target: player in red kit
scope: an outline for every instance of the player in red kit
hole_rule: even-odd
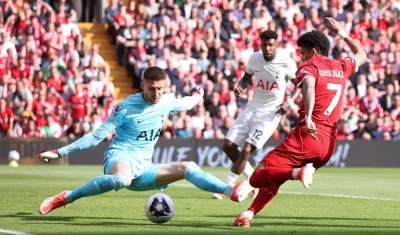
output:
[[[305,33],[298,39],[297,44],[301,50],[303,63],[296,72],[296,85],[301,88],[303,97],[299,112],[299,121],[297,125],[283,142],[271,151],[267,155],[259,164],[250,178],[241,183],[245,184],[249,182],[252,187],[259,188],[259,193],[248,210],[238,216],[232,225],[237,226],[249,227],[252,219],[263,207],[273,199],[278,192],[280,186],[289,180],[300,180],[306,189],[311,186],[315,170],[325,165],[331,157],[335,148],[337,127],[342,109],[342,101],[347,78],[357,71],[359,65],[363,64],[366,59],[366,55],[359,43],[352,39],[343,29],[340,23],[329,16],[326,20],[327,26],[333,34],[337,34],[347,43],[354,55],[350,58],[332,59],[328,58],[330,43],[328,39],[322,32],[313,31]]]

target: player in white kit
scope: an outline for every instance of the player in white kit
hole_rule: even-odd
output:
[[[300,90],[296,90],[290,99],[283,103],[287,84],[287,81],[295,79],[295,73],[297,69],[295,61],[291,58],[287,56],[277,54],[276,52],[278,45],[278,36],[276,32],[270,30],[266,30],[260,34],[261,46],[261,51],[253,53],[250,57],[244,74],[238,85],[235,89],[235,96],[240,99],[244,97],[244,93],[251,81],[253,76],[256,77],[253,84],[254,90],[253,99],[248,103],[246,108],[237,118],[225,137],[223,146],[223,150],[233,163],[231,170],[226,176],[225,183],[232,184],[238,179],[242,171],[246,177],[250,177],[254,170],[248,161],[251,155],[256,150],[260,150],[276,129],[280,121],[280,116],[286,112],[293,104],[293,100],[300,94]],[[217,199],[222,199],[222,195],[215,193],[212,196]],[[253,197],[255,197],[258,191],[253,190]]]

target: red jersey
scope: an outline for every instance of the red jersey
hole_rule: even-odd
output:
[[[19,79],[28,78],[30,77],[31,71],[30,67],[28,65],[24,65],[24,67],[23,68],[19,67],[15,67],[11,70],[11,74],[13,78]]]
[[[7,106],[4,112],[0,112],[0,133],[3,132],[7,132],[9,128],[10,120],[14,116],[12,110],[9,108]]]
[[[61,92],[62,90],[62,84],[65,80],[64,76],[60,75],[59,76],[57,79],[53,77],[49,77],[47,81],[47,85],[50,87],[53,87],[57,90],[55,91]]]
[[[316,78],[315,89],[315,102],[312,114],[312,119],[315,123],[318,129],[328,134],[336,135],[335,134],[342,110],[344,89],[345,89],[348,77],[356,71],[356,62],[351,58],[332,59],[321,56],[316,56],[301,65],[296,73],[296,81],[299,86],[305,77],[310,76]],[[305,119],[305,113],[304,102],[302,101],[300,106],[299,115],[299,120],[301,121]]]
[[[74,94],[70,96],[68,101],[70,102],[72,108],[71,113],[71,117],[74,118],[84,118],[84,117],[86,113],[86,105],[87,105],[89,101],[89,97],[86,95],[79,96],[76,94]]]
[[[10,57],[6,56],[2,56],[1,58],[0,56],[0,80],[2,80],[2,78],[6,73],[7,75],[10,67],[10,63],[11,63]]]
[[[60,96],[54,95],[49,95],[51,96],[47,97],[47,103],[49,103],[53,108],[54,110],[56,106],[59,105],[65,106],[65,102]]]

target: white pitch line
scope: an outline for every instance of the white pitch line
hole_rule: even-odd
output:
[[[365,196],[347,195],[337,194],[319,193],[310,193],[296,192],[284,191],[280,191],[278,192],[284,194],[303,195],[319,196],[332,197],[343,198],[362,199],[370,200],[389,201],[400,201],[400,199],[389,198],[385,198],[369,197]]]
[[[34,234],[30,234],[28,233],[22,232],[11,230],[1,229],[0,227],[0,234],[4,234],[19,235],[32,235]]]
[[[279,191],[279,193],[283,194],[302,195],[318,196],[329,197],[343,198],[360,199],[370,200],[387,201],[400,201],[400,199],[389,198],[369,197],[365,196],[347,195],[338,194],[320,193],[309,193],[303,192],[285,191]],[[170,185],[172,186],[183,187],[195,187],[195,186],[187,184],[180,184],[174,183]]]

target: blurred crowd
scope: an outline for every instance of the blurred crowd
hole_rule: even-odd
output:
[[[400,140],[400,2],[391,0],[345,0],[341,1],[285,0],[250,0],[246,1],[232,0],[201,0],[197,1],[149,0],[142,2],[132,1],[127,5],[113,0],[105,12],[111,39],[116,45],[117,54],[120,64],[126,67],[132,78],[133,86],[139,87],[143,71],[148,66],[155,65],[164,68],[169,78],[169,91],[175,93],[177,97],[186,96],[194,85],[202,86],[206,93],[204,101],[192,111],[180,113],[171,117],[171,121],[164,126],[163,138],[223,138],[237,116],[246,106],[247,100],[237,100],[233,93],[233,89],[242,76],[249,56],[260,48],[259,33],[267,29],[277,30],[279,37],[279,47],[277,53],[289,55],[300,64],[300,52],[296,45],[296,41],[301,34],[315,29],[325,32],[332,44],[330,57],[343,57],[352,55],[348,46],[336,36],[330,35],[324,24],[324,17],[331,16],[342,23],[351,36],[360,40],[368,56],[368,62],[360,66],[358,72],[349,80],[344,99],[344,109],[339,126],[338,139],[373,139]],[[287,135],[297,122],[297,105],[282,118],[281,124],[274,134],[273,139]],[[294,85],[288,84],[287,95],[291,94]],[[248,99],[252,99],[252,90],[248,89]]]
[[[54,137],[67,136],[71,138],[80,137],[101,125],[114,105],[114,87],[108,80],[109,68],[99,53],[99,45],[93,45],[89,48],[77,25],[77,14],[71,7],[70,1],[58,0],[47,2],[40,0],[27,1],[19,0],[1,0],[0,5],[0,137],[6,136],[13,137]]]
[[[338,139],[373,139],[400,140],[400,2],[393,0],[322,0],[318,1],[308,0],[197,0],[132,0],[127,4],[114,0],[109,0],[110,4],[104,11],[111,43],[115,44],[118,62],[127,69],[132,79],[132,86],[139,89],[144,68],[155,65],[165,69],[168,76],[168,92],[173,92],[178,98],[187,95],[193,86],[198,85],[205,89],[205,99],[191,111],[171,115],[162,132],[162,138],[223,138],[234,121],[252,97],[252,89],[248,89],[247,99],[235,99],[233,89],[242,76],[249,56],[260,47],[259,35],[263,30],[272,29],[278,33],[279,47],[277,53],[289,55],[300,64],[300,52],[296,45],[296,41],[300,34],[316,29],[325,32],[331,42],[331,57],[343,57],[352,55],[348,46],[336,36],[330,35],[324,24],[324,17],[331,16],[342,23],[351,36],[358,39],[368,54],[368,62],[362,65],[349,81],[344,96],[344,107],[338,131]],[[50,6],[38,0],[26,5],[17,1],[1,1],[1,21],[0,96],[0,135],[56,137],[62,135],[77,137],[95,128],[103,122],[113,104],[113,86],[108,81],[109,69],[100,56],[96,44],[88,51],[82,36],[76,26],[76,15],[65,0],[56,1],[56,5]],[[288,134],[297,123],[297,105],[283,117],[279,126],[272,138],[279,138]],[[292,84],[288,84],[287,96],[295,89]]]

